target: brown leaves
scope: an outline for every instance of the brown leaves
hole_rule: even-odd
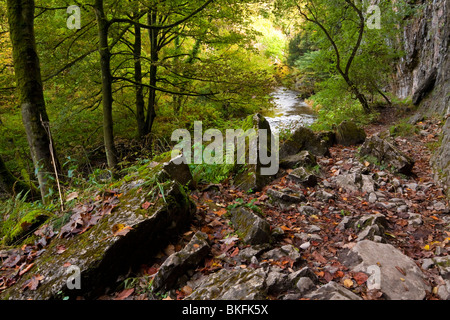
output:
[[[26,281],[25,282],[22,287],[22,291],[24,291],[28,289],[32,291],[36,290],[40,283],[44,278],[44,277],[38,274],[37,275],[33,275],[32,278]]]
[[[105,193],[103,197],[97,196],[98,200],[93,203],[81,204],[77,206],[72,210],[73,212],[69,222],[61,228],[60,238],[69,238],[77,234],[81,234],[85,232],[93,226],[97,224],[100,219],[105,215],[111,214],[112,210],[118,205],[119,201],[118,196],[112,191],[110,191]]]

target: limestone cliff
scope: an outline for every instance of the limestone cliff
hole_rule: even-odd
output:
[[[442,145],[433,157],[433,165],[436,173],[448,190],[450,185],[450,117],[450,72],[449,47],[450,37],[450,0],[419,0],[414,3],[420,8],[416,14],[408,18],[407,25],[403,30],[399,45],[405,54],[398,65],[392,89],[397,96],[403,99],[408,97],[412,98],[413,103],[418,106],[417,116],[412,118],[416,120],[423,116],[435,114],[447,118],[443,131]]]

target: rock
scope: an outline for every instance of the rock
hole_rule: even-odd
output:
[[[272,155],[272,145],[275,140],[271,132],[270,124],[268,122],[261,114],[256,114],[248,117],[244,122],[244,132],[250,129],[254,129],[256,134],[255,145],[245,149],[245,159],[238,160],[236,155],[235,160],[238,163],[240,161],[245,164],[236,164],[241,169],[235,170],[241,172],[235,178],[234,184],[238,187],[245,191],[251,190],[254,192],[261,191],[263,187],[267,185],[272,179],[272,178],[276,173],[270,175],[263,172],[264,169],[270,168],[274,163],[262,164],[260,155],[269,156],[271,159],[276,158],[277,166],[278,168],[279,160],[277,150],[274,150]],[[267,134],[267,145],[259,143],[259,134],[260,130],[266,130]],[[248,160],[250,152],[249,148],[256,148],[256,164],[251,164]],[[267,148],[263,150],[260,148]]]
[[[300,152],[300,153],[288,156],[280,161],[280,167],[284,169],[291,169],[299,167],[313,167],[317,165],[317,161],[315,156],[308,151],[304,150]]]
[[[302,261],[301,256],[297,249],[291,245],[285,245],[280,248],[276,248],[266,252],[262,254],[261,258],[264,260],[267,260],[271,259],[275,261],[278,260],[280,261],[287,257],[291,260],[294,266],[300,264]]]
[[[391,300],[421,300],[425,298],[426,292],[430,290],[430,286],[426,284],[424,275],[411,258],[408,257],[390,244],[375,243],[369,240],[364,240],[359,242],[348,252],[341,255],[339,259],[345,265],[355,272],[364,272],[368,274],[372,274],[371,269],[375,269],[381,272],[377,276],[380,282],[380,289],[386,299]]]
[[[308,277],[301,277],[298,281],[296,285],[296,286],[300,293],[301,294],[303,295],[315,288],[317,288],[316,287],[313,281]]]
[[[290,189],[277,190],[273,189],[268,189],[266,193],[271,199],[273,203],[274,202],[278,204],[283,207],[287,207],[293,204],[299,204],[297,203],[307,202],[306,197],[302,194],[297,193]]]
[[[154,292],[166,292],[176,287],[179,287],[183,284],[177,282],[187,271],[196,267],[208,253],[210,248],[207,234],[201,232],[197,232],[186,246],[185,248],[169,256],[161,266],[153,281],[152,286]]]
[[[361,298],[349,290],[345,288],[337,283],[332,281],[327,284],[318,288],[312,292],[305,295],[304,297],[313,300],[363,300]]]
[[[15,285],[2,292],[1,298],[42,300],[53,299],[60,299],[65,296],[72,298],[82,296],[87,299],[94,299],[104,294],[104,288],[114,285],[119,276],[127,273],[129,269],[137,267],[153,258],[160,250],[166,246],[168,241],[176,236],[188,226],[196,208],[189,198],[184,189],[179,183],[172,180],[160,181],[160,186],[164,193],[164,198],[153,195],[154,190],[160,190],[157,186],[149,182],[160,176],[162,165],[154,167],[145,166],[134,172],[117,183],[118,191],[123,194],[117,200],[117,205],[83,233],[74,235],[69,240],[61,233],[59,237],[53,239],[46,249],[34,262],[33,268],[19,279]],[[67,286],[68,277],[74,273],[68,273],[68,266],[75,266],[80,273],[81,285],[81,290],[70,290]],[[36,290],[19,290],[36,273],[43,277]],[[122,228],[122,235],[114,234],[116,228]],[[153,203],[144,210],[142,203]],[[62,253],[59,248],[66,248]]]
[[[299,127],[293,134],[285,143],[281,145],[280,150],[280,159],[284,159],[290,156],[297,154],[303,150],[307,150],[316,156],[324,156],[329,154],[329,142],[325,141],[322,136],[314,133],[311,129],[304,127]]]
[[[11,245],[18,241],[23,241],[27,236],[32,235],[32,233],[47,221],[51,217],[51,213],[42,209],[37,209],[27,212],[22,212],[22,218],[14,225],[12,227],[3,237],[3,241],[5,245]]]
[[[299,183],[306,187],[314,187],[318,184],[317,176],[312,173],[308,170],[303,167],[298,167],[300,168],[294,169],[290,174],[289,172],[288,178],[297,183]]]
[[[358,234],[357,241],[367,240],[371,240],[377,242],[384,242],[385,231],[388,227],[386,218],[381,214],[368,214],[361,217],[355,217],[345,216],[339,224],[337,228],[342,231],[349,228],[353,228]]]
[[[231,210],[230,212],[231,216],[231,220],[237,232],[242,238],[245,243],[253,245],[260,244],[264,244],[270,242],[270,225],[268,222],[251,211],[246,209],[242,207],[238,207]]]
[[[299,209],[299,213],[303,215],[307,215],[309,216],[316,215],[318,216],[322,214],[320,210],[316,208],[311,206],[305,205],[306,206],[301,206]]]
[[[381,139],[375,134],[373,137],[367,138],[360,151],[360,156],[362,157],[371,156],[376,158],[379,162],[387,165],[391,167],[395,172],[400,173],[407,175],[410,175],[414,165],[414,161],[408,156],[404,154],[399,150],[392,144],[385,140]]]
[[[289,281],[294,284],[296,284],[299,280],[301,278],[306,277],[312,280],[314,284],[319,282],[319,280],[317,276],[311,268],[307,267],[303,267],[303,268],[299,270],[289,274]]]
[[[163,164],[162,169],[168,173],[170,177],[184,186],[188,186],[191,189],[195,189],[196,187],[194,180],[189,167],[184,156],[180,155]]]
[[[369,203],[375,203],[377,200],[378,199],[376,194],[373,192],[372,191],[369,195],[368,199]]]
[[[268,273],[266,280],[266,287],[269,295],[270,294],[278,294],[284,291],[287,291],[289,286],[289,281],[288,276],[287,274],[275,271],[273,271]]]
[[[442,284],[439,285],[438,290],[438,294],[441,299],[445,300],[449,300],[450,298],[450,259],[449,255],[444,257],[435,257],[431,259],[433,263],[437,266],[441,280]]]
[[[366,140],[366,134],[364,130],[356,125],[353,121],[344,121],[336,127],[336,142],[341,145],[346,146],[361,144]]]
[[[197,288],[195,288],[192,294],[185,298],[185,300],[262,300],[266,299],[267,293],[267,289],[265,285],[267,274],[261,269],[244,269],[232,270],[222,269],[218,272],[210,275],[205,278]]]
[[[319,199],[323,201],[328,202],[328,201],[336,198],[335,195],[324,190],[320,190],[316,192],[315,191],[315,196]]]
[[[358,192],[373,193],[375,190],[375,182],[371,176],[358,173],[350,173],[346,174],[342,174],[335,177],[336,185],[348,191]]]
[[[263,253],[263,252],[268,250],[270,249],[270,245],[266,243],[265,244],[259,245],[254,245],[243,249],[239,251],[238,258],[241,261],[250,261],[253,257],[257,257]]]

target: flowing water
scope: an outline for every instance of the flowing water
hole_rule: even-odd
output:
[[[316,115],[310,106],[305,103],[303,99],[299,98],[299,92],[294,91],[283,87],[279,87],[270,95],[274,98],[273,101],[274,108],[270,110],[264,115],[271,127],[272,131],[278,132],[283,129],[292,130],[300,126],[310,126],[316,119]]]

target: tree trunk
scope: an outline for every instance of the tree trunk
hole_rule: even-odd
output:
[[[364,94],[361,93],[357,87],[349,77],[345,74],[343,74],[343,78],[344,78],[351,91],[356,97],[361,104],[365,113],[370,114],[371,110],[371,109],[367,100],[367,99]]]
[[[13,50],[14,67],[23,121],[25,128],[33,162],[36,169],[41,195],[45,203],[53,183],[48,177],[54,174],[50,145],[49,136],[43,124],[49,122],[48,116],[46,110],[41,76],[40,65],[35,43],[34,24],[34,15],[35,7],[34,0],[8,0],[8,18],[10,29],[10,34]]]
[[[145,104],[143,92],[143,86],[136,84],[135,92],[136,100],[136,117],[138,128],[138,134],[140,139],[144,138],[145,134]],[[134,75],[136,83],[142,83],[142,69],[141,58],[142,46],[141,29],[139,25],[135,25],[135,31],[134,54],[134,63],[135,75]]]
[[[151,58],[149,91],[148,106],[147,111],[145,133],[147,135],[151,133],[153,124],[156,117],[156,112],[155,108],[156,102],[156,95],[157,73],[157,64],[159,60],[158,50],[159,52],[158,43],[158,36],[159,32],[155,29],[149,29],[150,46],[151,54]],[[152,11],[147,15],[148,23],[150,25],[156,24],[157,16],[156,11]]]
[[[113,107],[112,82],[112,78],[110,66],[111,60],[111,54],[109,49],[108,38],[109,24],[104,12],[103,0],[95,0],[95,10],[98,28],[100,61],[101,65],[102,81],[102,94],[103,116],[103,127],[105,150],[107,159],[108,167],[113,169],[117,164],[117,156],[114,143],[113,122],[112,105]]]
[[[39,197],[39,192],[32,184],[30,186],[14,177],[11,173],[7,168],[1,157],[0,158],[0,188],[9,194],[14,196],[22,192],[22,196],[28,193],[27,200],[37,200]]]

